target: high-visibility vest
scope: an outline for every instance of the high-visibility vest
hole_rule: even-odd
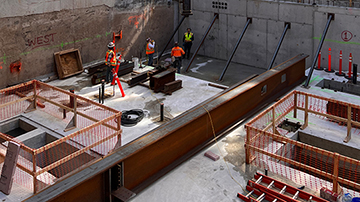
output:
[[[153,54],[155,52],[154,48],[150,48],[150,46],[149,48],[150,42],[148,42],[146,48],[146,54],[148,55],[149,54]]]
[[[184,53],[185,54],[184,50],[180,47],[178,46],[173,48],[172,49],[171,56],[177,57],[181,57]]]
[[[192,39],[193,33],[192,32],[188,33],[187,31],[184,35],[185,35],[185,42],[190,42],[192,41],[191,37]]]
[[[113,50],[108,50],[106,53],[105,64],[108,65],[108,58],[110,54],[112,54],[112,58],[110,58],[110,65],[112,66],[116,66],[116,56]]]

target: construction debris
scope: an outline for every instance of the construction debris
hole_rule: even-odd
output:
[[[204,156],[205,156],[213,160],[214,161],[215,161],[219,160],[220,156],[217,155],[210,151],[206,151],[208,152],[205,152]]]

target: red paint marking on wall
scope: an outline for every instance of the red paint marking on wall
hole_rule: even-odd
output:
[[[116,53],[120,53],[123,54],[123,53],[125,49],[126,48],[119,47],[121,48],[117,48],[116,51]]]
[[[344,30],[341,34],[341,37],[343,41],[348,42],[349,41],[353,38],[353,34],[349,31],[348,30]]]
[[[133,24],[137,27],[135,28],[138,28],[139,22],[141,19],[144,20],[146,19],[147,10],[144,10],[144,13],[139,15],[133,16],[131,16],[128,18],[129,24]]]
[[[11,73],[16,72],[20,72],[21,70],[21,68],[22,64],[20,60],[19,60],[12,62],[10,65],[10,71]]]
[[[46,46],[51,44],[51,42],[54,42],[54,35],[57,33],[50,33],[52,34],[43,35],[36,37],[33,39],[28,39],[28,41],[27,46],[33,47],[31,48],[34,49],[42,46]]]

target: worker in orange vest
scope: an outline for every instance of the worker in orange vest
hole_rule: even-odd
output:
[[[148,38],[147,39],[146,51],[146,55],[147,55],[149,59],[148,62],[148,66],[152,66],[153,64],[153,56],[155,51],[154,47],[155,49],[155,42],[153,39],[152,41],[150,37]]]
[[[186,54],[185,53],[184,51],[180,46],[179,48],[178,42],[175,42],[174,47],[172,49],[171,53],[171,57],[174,57],[174,61],[173,62],[174,68],[178,69],[177,70],[177,73],[180,73],[180,70],[182,62],[182,55]]]
[[[108,51],[106,52],[105,63],[107,65],[106,78],[106,83],[108,83],[112,81],[113,80],[113,76],[112,72],[114,68],[117,65],[116,56],[114,52],[115,44],[112,42],[111,41],[108,45]]]

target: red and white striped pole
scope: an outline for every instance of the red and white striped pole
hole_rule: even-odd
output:
[[[327,69],[324,71],[331,73],[335,71],[331,69],[331,48],[329,48],[328,61],[328,69]]]
[[[321,51],[319,51],[318,58],[318,64],[316,70],[322,70],[324,69],[320,67],[321,65]]]
[[[352,75],[351,77],[352,73],[351,71],[352,65],[352,55],[350,52],[349,59],[349,67],[348,76],[345,77],[348,79],[352,79]]]
[[[344,76],[345,75],[342,71],[342,52],[340,49],[339,63],[339,72],[334,73],[338,76]]]

